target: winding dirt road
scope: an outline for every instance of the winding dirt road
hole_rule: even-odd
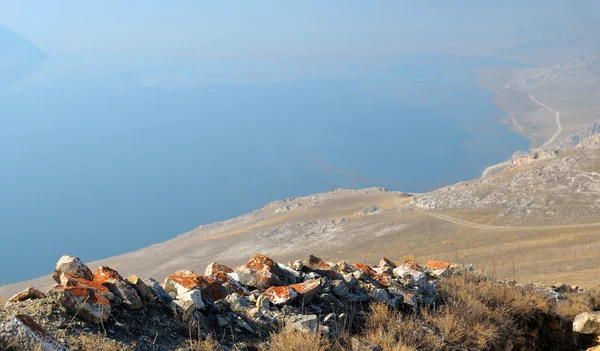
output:
[[[599,227],[600,226],[600,222],[575,224],[555,225],[527,226],[499,226],[480,224],[460,219],[447,215],[416,209],[416,211],[422,214],[459,225],[478,229],[495,230],[544,230],[559,229]]]
[[[536,99],[533,95],[529,95],[529,98],[541,106],[555,113],[556,118],[557,130],[555,134],[545,143],[541,146],[537,148],[531,151],[537,151],[541,150],[551,144],[559,136],[562,131],[562,127],[560,119],[560,113]],[[482,173],[481,179],[485,177],[493,170],[497,168],[502,167],[508,164],[510,160],[504,162],[487,167]]]
[[[562,131],[562,126],[560,120],[560,113],[557,111],[546,105],[535,98],[531,95],[529,95],[530,99],[537,103],[543,107],[555,113],[556,117],[557,130],[555,134],[544,144],[535,150],[540,150],[544,148],[553,142],[559,136]]]

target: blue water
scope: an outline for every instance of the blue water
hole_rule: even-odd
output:
[[[51,70],[44,81],[42,72],[24,84],[0,89],[0,212],[2,252],[0,259],[0,283],[8,283],[48,273],[62,254],[77,255],[88,261],[123,253],[168,239],[202,224],[227,219],[261,207],[270,201],[343,187],[383,186],[395,190],[423,192],[445,184],[477,177],[486,166],[510,157],[514,151],[527,149],[529,142],[490,117],[502,115],[491,102],[493,95],[476,84],[475,68],[499,64],[489,60],[421,56],[376,63],[352,63],[330,75],[313,62],[310,75],[294,66],[295,74],[276,80],[286,69],[287,62],[263,63],[260,68],[236,67],[233,78],[212,77],[208,68],[182,74],[167,66],[157,77],[157,68],[127,73],[113,71],[101,76],[76,74],[63,76],[60,70]],[[180,79],[190,74],[202,84]]]

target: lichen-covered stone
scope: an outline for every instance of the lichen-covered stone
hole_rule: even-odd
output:
[[[0,350],[30,350],[53,351],[67,351],[67,348],[56,340],[49,334],[37,323],[33,319],[26,315],[22,314],[16,314],[0,324]]]
[[[180,295],[187,292],[195,289],[199,287],[201,282],[201,277],[193,271],[187,270],[179,270],[165,279],[164,288],[167,292],[172,293],[176,295]]]
[[[283,285],[281,278],[282,273],[278,265],[273,260],[266,256],[257,254],[245,265],[234,269],[237,279],[242,285],[260,289],[266,289],[272,286],[279,286]]]
[[[93,278],[93,282],[104,286],[110,290],[113,294],[119,298],[126,307],[133,310],[137,310],[142,308],[143,304],[142,300],[135,289],[124,280],[117,271],[107,267],[101,266],[95,271]]]
[[[93,280],[93,275],[91,271],[78,257],[74,257],[67,255],[63,255],[59,260],[56,265],[55,270],[53,275],[53,279],[59,284],[61,284],[60,279],[61,272],[76,278],[82,278],[88,280]]]
[[[308,255],[302,262],[304,268],[311,272],[317,273],[321,276],[326,277],[330,279],[339,279],[341,275],[333,268],[328,264],[319,258],[312,255]]]
[[[206,276],[212,276],[216,273],[218,272],[231,273],[233,272],[233,270],[227,266],[215,262],[211,262],[207,267],[204,274]]]
[[[82,286],[57,286],[51,290],[51,295],[55,297],[58,302],[70,313],[81,319],[95,324],[99,324],[107,321],[111,315],[112,309],[109,300],[105,298],[101,292],[94,288]]]

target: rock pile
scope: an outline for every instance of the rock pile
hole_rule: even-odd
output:
[[[470,268],[439,261],[430,261],[423,268],[413,261],[398,265],[384,258],[376,265],[325,262],[314,255],[288,264],[277,263],[267,256],[256,254],[244,265],[233,269],[218,263],[211,263],[202,274],[187,270],[180,270],[167,277],[162,285],[152,279],[141,279],[134,275],[124,278],[115,270],[108,267],[100,267],[93,273],[78,257],[62,256],[56,266],[53,277],[57,284],[45,294],[31,287],[8,300],[5,310],[10,317],[0,325],[0,348],[7,347],[16,340],[28,350],[32,344],[46,350],[66,349],[61,338],[53,338],[36,320],[36,315],[13,314],[21,305],[38,301],[43,305],[52,305],[48,312],[40,313],[41,319],[64,311],[85,329],[97,326],[110,333],[123,326],[123,318],[160,321],[166,325],[178,326],[177,330],[161,330],[156,332],[155,342],[160,333],[178,333],[182,338],[214,335],[223,340],[258,339],[277,329],[288,328],[310,333],[337,333],[361,313],[361,307],[372,301],[381,302],[401,311],[418,311],[422,306],[432,304],[436,298],[438,280],[457,270]],[[135,341],[139,349],[152,349],[156,346],[148,335]],[[70,327],[63,320],[62,327],[53,330],[58,333]],[[152,315],[160,310],[165,313]],[[159,318],[171,318],[164,322]]]

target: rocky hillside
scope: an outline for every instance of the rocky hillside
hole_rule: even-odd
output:
[[[426,210],[454,209],[475,211],[484,210],[498,218],[508,218],[511,226],[524,223],[567,224],[597,221],[600,210],[600,150],[598,146],[600,135],[596,135],[579,144],[574,150],[561,151],[544,151],[518,157],[512,160],[502,173],[449,186],[414,198],[413,203],[415,207]]]
[[[580,128],[575,131],[562,140],[552,145],[552,149],[564,151],[572,148],[576,146],[583,141],[587,139],[600,133],[600,119],[594,123]]]
[[[162,284],[151,278],[123,277],[113,269],[101,265],[93,272],[76,257],[64,256],[57,263],[52,277],[56,284],[45,293],[31,287],[10,298],[0,313],[0,349],[5,350],[386,350],[455,350],[459,349],[570,350],[591,346],[600,327],[600,316],[591,311],[599,307],[600,300],[594,292],[559,284],[549,287],[495,281],[474,271],[471,267],[432,260],[423,266],[406,256],[400,265],[384,258],[376,265],[325,262],[314,256],[286,264],[276,263],[267,256],[256,254],[246,264],[233,269],[219,263],[210,263],[202,275],[189,270],[179,270],[168,276]]]
[[[573,81],[587,76],[592,73],[600,72],[600,58],[593,56],[586,56],[578,59],[569,61],[561,64],[555,65],[532,76],[525,78],[519,82],[506,85],[505,87],[515,89],[522,88],[526,88],[541,84],[548,83],[572,82]]]

